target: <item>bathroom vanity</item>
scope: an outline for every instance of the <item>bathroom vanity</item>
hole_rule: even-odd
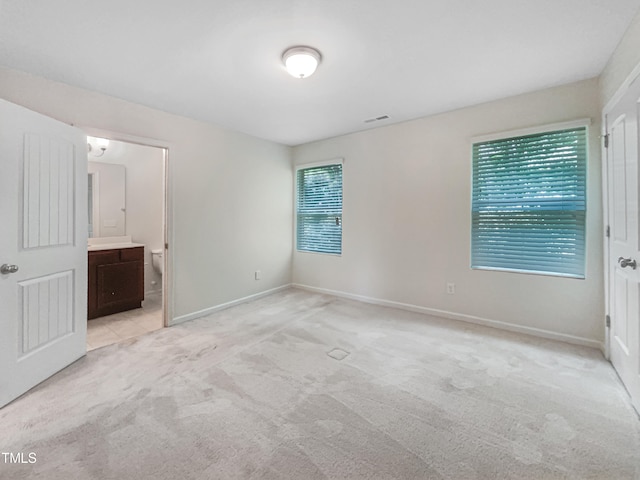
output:
[[[98,242],[89,246],[88,259],[88,319],[91,319],[140,307],[144,297],[144,245],[129,242],[105,243]]]

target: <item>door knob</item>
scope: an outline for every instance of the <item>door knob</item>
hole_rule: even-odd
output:
[[[630,267],[635,270],[637,266],[636,261],[630,258],[619,257],[618,260],[619,265],[623,268]]]
[[[19,269],[17,265],[13,265],[3,264],[0,268],[0,273],[3,274],[7,274],[16,273]]]

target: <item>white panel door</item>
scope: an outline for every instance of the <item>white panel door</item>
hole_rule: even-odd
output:
[[[608,271],[609,305],[611,319],[610,342],[610,350],[611,360],[630,394],[634,406],[640,411],[640,242],[638,163],[639,146],[638,121],[640,93],[640,79],[636,79],[625,95],[606,116],[609,136],[609,145],[607,149],[608,184],[608,213],[610,225]]]
[[[0,307],[0,408],[86,353],[87,297],[87,176],[86,137],[80,130],[0,99],[0,217],[2,221],[0,232]]]

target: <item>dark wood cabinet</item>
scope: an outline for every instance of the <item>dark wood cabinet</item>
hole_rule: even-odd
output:
[[[91,319],[140,307],[144,297],[144,247],[127,248],[108,250],[90,251],[88,259],[88,319]]]

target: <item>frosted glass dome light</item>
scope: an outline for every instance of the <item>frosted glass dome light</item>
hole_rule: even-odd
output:
[[[102,149],[104,146],[105,150],[107,148],[109,144],[109,140],[104,138],[96,138],[96,142],[98,147]]]
[[[317,50],[310,47],[293,47],[286,50],[283,55],[282,59],[289,74],[296,78],[306,78],[312,75],[315,71],[321,59],[321,55]]]
[[[98,157],[103,156],[105,152],[109,145],[109,140],[104,138],[95,137],[87,136],[88,148],[88,152],[93,152],[91,156]]]

